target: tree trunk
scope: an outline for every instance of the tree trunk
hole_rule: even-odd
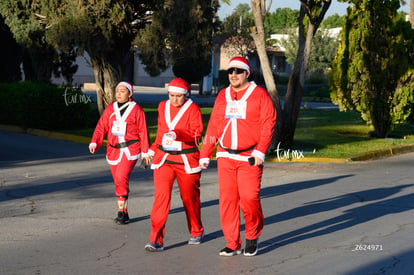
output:
[[[372,121],[375,133],[375,137],[380,138],[386,138],[388,134],[388,130],[390,129],[391,125],[391,119],[389,111],[389,108],[384,104],[380,104],[384,106],[380,107],[374,107],[372,112]]]
[[[114,66],[110,64],[107,60],[97,57],[91,57],[92,63],[92,67],[95,77],[96,88],[97,98],[97,102],[99,113],[102,114],[105,108],[111,103],[115,101],[115,88],[118,82],[119,78],[119,73]]]
[[[203,95],[203,88],[204,82],[204,78],[201,78],[199,84],[199,88],[198,86],[199,92],[198,90],[199,94],[199,95]]]
[[[331,1],[324,1],[320,14],[313,14],[311,10],[313,9],[304,2],[308,1],[301,1],[301,6],[298,20],[299,24],[298,32],[299,42],[297,55],[293,70],[290,76],[283,109],[283,121],[281,143],[284,148],[290,148],[293,144],[297,120],[299,115],[300,107],[304,91],[305,76],[310,55],[313,38],[331,3]],[[306,14],[308,17],[308,25],[306,31],[304,23]]]
[[[307,62],[305,53],[307,52],[306,45],[308,45],[307,40],[308,36],[304,36],[305,33],[303,20],[305,16],[305,11],[301,6],[299,18],[298,38],[299,42],[296,60],[295,59],[294,67],[289,79],[283,111],[284,120],[283,122],[281,143],[283,148],[290,148],[293,144],[294,135],[299,114],[301,102],[304,90],[305,75]]]
[[[273,137],[272,141],[269,147],[269,151],[272,151],[276,149],[279,142],[283,117],[282,116],[282,112],[279,95],[277,89],[266,50],[264,27],[263,21],[264,17],[263,13],[265,13],[260,9],[264,7],[262,7],[251,1],[251,6],[254,19],[255,23],[255,27],[251,29],[251,35],[255,43],[261,66],[262,71],[266,86],[266,88],[273,101],[273,103],[277,113],[277,117],[275,129],[275,133]]]

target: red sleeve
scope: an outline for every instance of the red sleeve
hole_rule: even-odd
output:
[[[215,102],[210,118],[206,133],[203,140],[202,147],[200,153],[200,158],[207,158],[211,159],[214,149],[217,143],[220,136],[219,130],[221,126],[221,122],[224,120],[225,108],[226,104],[225,93],[225,89],[223,89],[218,95]]]
[[[108,132],[110,127],[109,126],[109,117],[113,110],[112,105],[108,105],[104,112],[100,118],[94,131],[91,141],[91,143],[95,143],[97,144],[96,151],[98,151],[102,144],[104,139]]]
[[[176,140],[190,143],[195,142],[193,143],[197,142],[200,138],[202,134],[203,130],[203,124],[200,109],[195,103],[192,103],[189,109],[187,110],[188,114],[187,113],[189,120],[188,118],[189,124],[186,128],[182,128],[174,129],[174,131],[176,134]]]
[[[157,133],[155,141],[152,144],[150,148],[151,150],[155,152],[158,147],[158,146],[162,144],[162,138],[166,130],[165,131],[165,127],[163,127],[163,124],[165,124],[164,114],[165,106],[165,101],[164,101],[160,103],[158,107],[158,117],[157,122],[158,120],[157,127]]]
[[[145,114],[142,108],[137,104],[138,109],[136,113],[136,118],[138,130],[138,134],[140,142],[141,148],[141,152],[146,153],[148,152],[149,148],[149,138],[147,126],[146,121]]]
[[[273,104],[272,100],[268,93],[264,89],[262,99],[260,104],[261,108],[260,117],[260,121],[262,126],[261,128],[260,139],[255,149],[265,154],[270,144],[273,137],[276,119],[276,111]]]

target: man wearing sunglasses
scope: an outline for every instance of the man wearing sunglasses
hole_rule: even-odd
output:
[[[227,242],[226,246],[218,254],[222,256],[232,256],[241,254],[240,221],[240,208],[245,220],[245,241],[244,256],[253,256],[257,254],[258,248],[258,239],[263,229],[264,219],[260,201],[260,188],[266,151],[272,139],[276,118],[276,113],[271,99],[266,90],[249,81],[250,67],[246,58],[240,57],[234,57],[228,63],[228,74],[230,86],[220,91],[215,102],[200,154],[200,165],[203,170],[207,168],[215,147],[218,142],[217,154],[216,154],[218,167],[219,189],[219,202],[222,231]]]

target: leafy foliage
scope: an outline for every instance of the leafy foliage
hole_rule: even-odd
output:
[[[170,65],[172,65],[175,76],[181,77],[191,83],[198,82],[201,78],[209,73],[211,68],[211,49],[212,51],[211,37],[213,30],[213,24],[214,14],[218,6],[218,2],[213,5],[211,1],[203,0],[179,0],[175,1],[168,1],[161,7],[155,10],[153,14],[151,24],[147,25],[139,34],[135,41],[146,70],[150,75],[155,76],[159,74],[163,71]]]
[[[46,28],[42,23],[44,17],[39,15],[42,13],[44,0],[4,0],[0,2],[0,13],[4,16],[6,24],[8,25],[14,37],[22,49],[24,74],[26,80],[37,81],[48,83],[50,79],[53,69],[53,60],[55,56],[55,50],[45,41],[44,37]]]
[[[241,56],[247,57],[248,53],[256,51],[256,47],[252,38],[250,34],[250,30],[254,25],[254,21],[248,4],[239,4],[231,15],[225,18],[223,22],[223,27],[221,31],[227,38],[223,44],[223,48],[226,49],[227,57],[230,58],[240,55]]]
[[[265,20],[264,24],[266,31],[269,35],[275,33],[282,33],[286,34],[290,29],[298,27],[298,23],[299,11],[288,8],[279,8],[274,12],[269,13]]]
[[[359,113],[364,121],[374,126],[376,137],[386,137],[392,126],[405,120],[411,111],[411,107],[414,103],[412,93],[414,38],[414,32],[411,28],[409,23],[398,15],[399,0],[377,1],[363,0],[365,1],[350,1],[355,4],[346,19],[346,24],[341,36],[341,42],[332,66],[333,70],[330,78],[331,96],[332,100],[339,105],[341,110],[354,109]]]
[[[21,50],[15,40],[7,25],[5,25],[3,17],[0,14],[0,35],[1,39],[0,48],[0,82],[8,82],[19,81],[21,78],[20,64],[22,58],[21,54]]]
[[[345,21],[345,16],[341,16],[336,13],[332,15],[323,20],[321,24],[321,27],[326,29],[330,28],[334,28],[341,27],[344,25]]]

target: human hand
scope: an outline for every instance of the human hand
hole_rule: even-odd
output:
[[[153,157],[149,155],[150,156],[143,157],[142,160],[144,164],[145,166],[146,164],[146,166],[150,164],[153,159]]]
[[[264,161],[260,158],[255,156],[251,156],[249,159],[249,163],[251,165],[258,166],[262,165]],[[253,160],[250,161],[250,159],[251,159]]]
[[[209,164],[209,160],[200,160],[199,163],[199,167],[200,165],[201,169],[207,169],[207,168]]]
[[[93,144],[93,143],[89,145],[89,150],[91,154],[94,154],[96,150],[96,144]]]

